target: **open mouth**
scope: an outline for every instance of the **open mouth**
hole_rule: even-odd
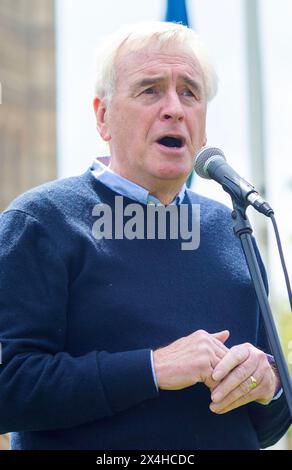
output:
[[[157,141],[160,145],[162,145],[166,147],[179,148],[183,147],[184,143],[183,139],[178,137],[169,136],[165,136]]]

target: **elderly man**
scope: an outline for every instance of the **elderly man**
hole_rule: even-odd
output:
[[[206,143],[206,105],[216,92],[216,76],[195,33],[181,25],[156,22],[128,25],[109,37],[99,49],[94,109],[99,133],[109,144],[111,158],[109,168],[96,160],[86,174],[47,184],[29,191],[14,201],[2,215],[0,225],[1,247],[0,251],[1,279],[0,327],[4,361],[0,367],[0,432],[12,431],[12,449],[257,449],[275,443],[289,427],[290,419],[281,386],[273,366],[253,287],[239,243],[232,234],[230,209],[185,189],[185,182],[193,167],[194,154]],[[187,247],[182,246],[183,235],[191,224],[196,224],[197,242]],[[156,210],[158,215],[167,210],[165,238],[154,224]]]

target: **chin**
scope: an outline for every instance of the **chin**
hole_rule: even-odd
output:
[[[192,168],[190,165],[167,165],[162,168],[158,169],[155,176],[167,180],[181,180],[183,181],[187,179],[190,172],[191,172]]]

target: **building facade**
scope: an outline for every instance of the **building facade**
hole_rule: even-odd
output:
[[[0,210],[4,209],[17,195],[30,188],[56,177],[56,114],[55,45],[55,33],[54,0],[0,0],[0,77],[1,87],[0,124]]]
[[[30,188],[56,177],[56,116],[55,41],[55,16],[53,0],[0,0],[0,162],[0,212],[4,209],[16,196]],[[0,440],[0,450],[9,449],[8,435],[1,435]]]

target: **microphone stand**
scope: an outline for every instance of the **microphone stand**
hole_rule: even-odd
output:
[[[277,367],[283,389],[291,416],[292,418],[292,386],[289,372],[283,354],[267,295],[260,270],[252,241],[251,235],[253,231],[249,221],[246,215],[246,210],[249,204],[237,200],[231,195],[233,206],[232,218],[233,222],[233,230],[235,234],[240,240],[256,293],[269,342]]]

